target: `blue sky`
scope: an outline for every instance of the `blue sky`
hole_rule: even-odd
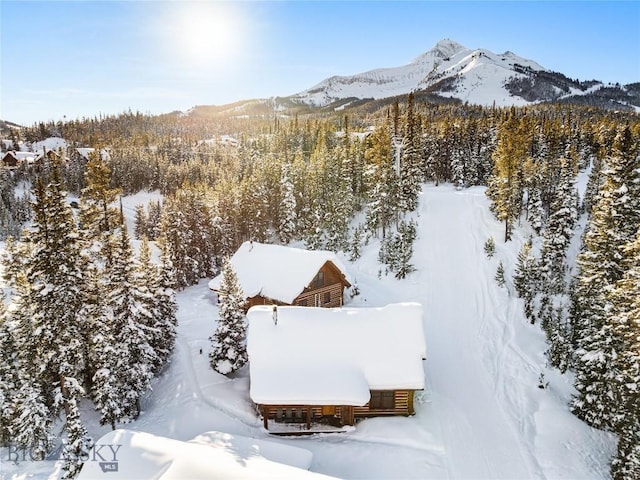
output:
[[[640,81],[640,1],[462,2],[405,1],[397,2],[369,1],[344,2],[314,1],[195,2],[185,1],[0,1],[0,118],[20,123],[88,117],[128,110],[156,113],[187,109],[195,105],[222,104],[244,99],[289,95],[305,89],[331,75],[353,74],[374,68],[403,65],[434,46],[441,38],[450,38],[469,48],[485,48],[501,54],[506,49],[573,78],[626,83]]]

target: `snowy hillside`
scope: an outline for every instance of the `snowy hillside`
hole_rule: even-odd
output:
[[[446,79],[455,80],[455,85],[435,89],[434,93],[456,97],[472,103],[491,104],[494,100],[501,105],[528,102],[512,97],[503,86],[510,77],[521,75],[514,70],[514,65],[521,65],[536,70],[545,70],[541,66],[532,61],[524,59],[510,52],[498,56],[487,50],[471,50],[451,40],[446,39],[439,42],[430,50],[415,59],[407,65],[401,67],[378,69],[351,76],[336,76],[328,78],[311,88],[293,96],[303,102],[318,105],[326,105],[337,99],[354,97],[359,98],[382,98],[406,94],[412,91],[430,88]]]
[[[469,479],[528,479],[533,478],[608,479],[608,463],[616,445],[613,436],[590,428],[569,413],[567,403],[572,392],[572,378],[546,367],[544,337],[538,325],[530,325],[522,313],[522,305],[509,284],[501,289],[493,279],[499,261],[503,262],[508,275],[513,269],[517,253],[527,234],[516,230],[513,241],[506,244],[497,241],[496,255],[488,260],[482,248],[489,235],[500,240],[504,227],[493,218],[483,187],[459,191],[448,185],[424,186],[416,216],[418,231],[413,260],[418,270],[402,281],[379,273],[377,241],[370,242],[357,262],[344,264],[362,292],[348,306],[381,306],[398,302],[418,302],[423,305],[427,358],[425,363],[425,389],[416,402],[416,416],[408,417],[366,419],[349,432],[292,438],[270,436],[264,429],[249,398],[248,367],[231,379],[212,371],[208,363],[209,341],[219,312],[206,280],[179,293],[178,338],[172,361],[143,402],[143,412],[137,421],[118,427],[166,438],[155,444],[146,440],[136,444],[136,454],[148,460],[156,457],[155,465],[176,460],[183,475],[197,474],[180,455],[192,455],[193,445],[172,444],[167,438],[188,442],[205,432],[216,431],[229,435],[299,447],[312,452],[310,471],[347,479]],[[46,478],[59,476],[61,463],[26,461],[0,463],[0,478]],[[110,427],[98,427],[96,414],[86,407],[86,424],[95,440],[110,431]],[[541,372],[549,383],[545,390],[538,387]],[[97,478],[117,478],[93,468]],[[136,462],[135,456],[122,455],[122,461]]]
[[[379,99],[402,95],[417,91],[424,91],[444,97],[455,98],[465,102],[488,106],[520,106],[543,101],[569,100],[594,105],[639,108],[640,99],[632,86],[605,86],[598,81],[582,82],[571,79],[558,72],[551,72],[532,60],[526,59],[509,51],[497,54],[485,49],[470,49],[446,38],[437,43],[433,48],[406,65],[398,67],[377,69],[349,76],[333,76],[304,91],[288,97],[292,101],[317,106],[325,106],[339,100],[354,99]]]

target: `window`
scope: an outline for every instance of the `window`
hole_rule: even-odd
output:
[[[331,296],[330,292],[326,292],[325,294],[324,292],[324,303],[326,304],[331,302]]]
[[[321,271],[314,277],[314,279],[312,283],[313,288],[319,288],[323,286],[324,286],[324,273],[325,272]]]
[[[298,306],[307,306],[308,304],[308,303],[307,299],[302,299],[304,300],[300,300],[296,303],[298,303]]]
[[[369,406],[370,410],[391,410],[395,408],[395,391],[370,391],[371,396]]]

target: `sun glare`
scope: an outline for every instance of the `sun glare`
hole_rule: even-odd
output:
[[[234,12],[220,4],[197,3],[186,6],[179,14],[177,21],[177,45],[179,55],[191,65],[214,66],[231,61],[238,53],[242,42],[242,38],[237,20]]]

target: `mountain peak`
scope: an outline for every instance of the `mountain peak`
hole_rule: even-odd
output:
[[[464,50],[467,50],[467,48],[460,44],[448,38],[445,38],[436,43],[432,50],[440,53],[445,57],[449,57]]]
[[[466,47],[450,39],[446,38],[436,43],[435,47],[415,58],[411,63],[419,63],[432,62],[434,57],[441,60],[446,59],[462,51],[468,50]]]
[[[542,101],[552,101],[590,94],[602,86],[599,82],[586,83],[572,80],[559,73],[549,71],[534,61],[521,57],[510,51],[500,54],[496,54],[486,49],[471,50],[446,37],[436,43],[434,47],[421,55],[408,64],[396,67],[380,68],[348,76],[335,76],[324,80],[309,89],[291,96],[292,101],[319,106],[334,104],[336,109],[351,102],[355,99],[378,99],[404,95],[410,92],[423,91],[431,95],[455,99],[473,104],[502,106],[525,105]]]

